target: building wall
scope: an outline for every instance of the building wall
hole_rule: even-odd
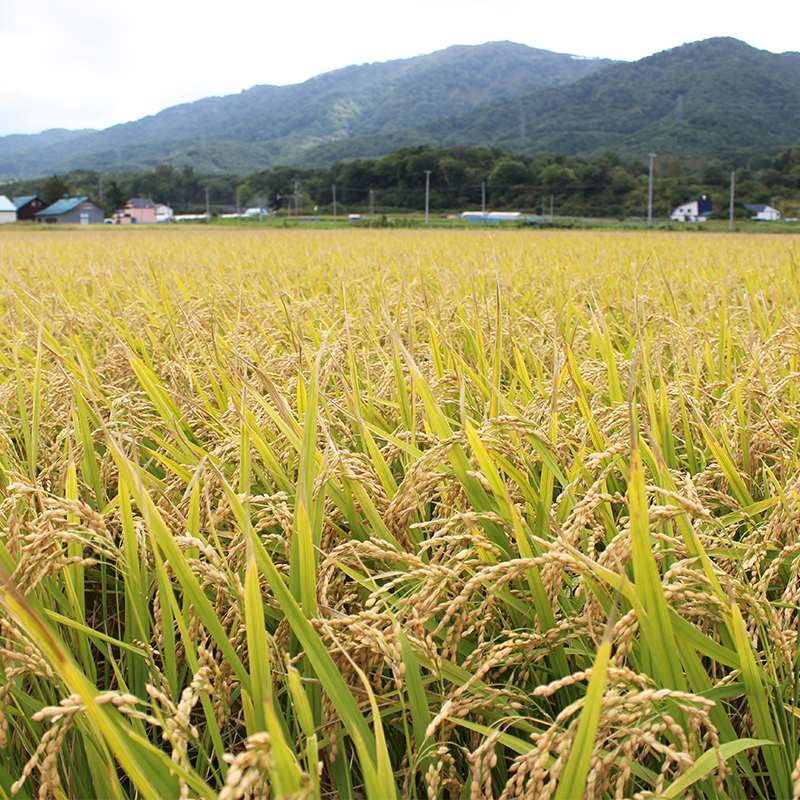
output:
[[[172,208],[164,204],[159,204],[155,206],[156,222],[161,223],[172,221],[174,216]]]
[[[671,219],[674,221],[684,222],[688,220],[693,222],[697,216],[698,210],[698,205],[696,201],[690,203],[679,206],[672,212]]]
[[[17,221],[17,215],[15,211],[0,211],[0,224],[11,223]]]
[[[78,224],[82,224],[82,215],[89,214],[88,224],[104,223],[104,212],[92,203],[87,202],[82,204],[63,215],[61,221],[65,223]]]
[[[708,218],[708,213],[699,213],[699,204],[697,200],[692,202],[678,207],[672,212],[670,218],[672,221],[687,222],[705,222]]]
[[[155,209],[154,207],[135,207],[125,206],[125,213],[131,217],[130,221],[143,224],[155,224],[157,221]]]

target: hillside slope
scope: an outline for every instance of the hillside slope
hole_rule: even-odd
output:
[[[442,146],[460,144],[500,146],[523,152],[555,151],[570,154],[595,154],[611,148],[624,155],[644,155],[648,150],[679,157],[713,158],[744,150],[774,150],[800,141],[800,53],[772,54],[731,38],[717,38],[683,45],[631,63],[616,64],[570,85],[540,90],[519,98],[499,100],[463,114],[377,137],[326,144],[306,154],[304,161],[309,164],[328,163],[335,159],[382,155],[399,147],[427,143]]]
[[[327,141],[382,134],[442,117],[467,112],[498,99],[518,97],[540,88],[573,82],[615,62],[599,59],[583,59],[507,42],[493,42],[477,46],[456,46],[413,58],[349,67],[324,74],[293,86],[258,85],[233,96],[213,97],[168,108],[158,114],[46,145],[40,138],[15,136],[0,138],[0,175],[15,176],[79,168],[110,169],[152,168],[156,163],[187,164],[202,172],[246,172],[265,168],[281,161],[297,160],[306,150]]]

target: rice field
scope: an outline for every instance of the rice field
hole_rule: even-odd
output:
[[[430,800],[617,798],[799,798],[800,400],[800,248],[787,237],[730,235],[375,231],[4,231],[0,243],[0,654],[0,798],[348,798]]]

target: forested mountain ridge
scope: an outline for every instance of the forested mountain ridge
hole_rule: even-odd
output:
[[[168,108],[158,114],[98,131],[89,131],[48,142],[45,135],[0,137],[0,176],[13,177],[79,168],[108,169],[142,169],[165,163],[180,167],[189,165],[202,172],[250,172],[282,162],[297,161],[307,149],[328,141],[381,134],[473,109],[500,98],[513,98],[543,87],[570,83],[616,62],[603,59],[584,59],[508,42],[492,42],[476,46],[456,46],[413,58],[345,67],[292,86],[258,85],[234,95],[208,98]]]
[[[60,128],[46,130],[37,134],[12,134],[0,137],[0,158],[12,153],[25,149],[39,149],[59,144],[96,131],[92,129],[71,130]]]
[[[616,64],[570,85],[540,90],[519,98],[498,100],[466,113],[378,137],[325,144],[304,156],[305,165],[325,164],[341,158],[376,157],[401,147],[429,143],[435,146],[496,146],[529,153],[548,151],[579,155],[597,154],[609,148],[623,155],[642,155],[649,150],[676,157],[714,158],[745,150],[779,149],[800,141],[800,53],[772,54],[731,38],[717,38],[683,45],[634,62]]]

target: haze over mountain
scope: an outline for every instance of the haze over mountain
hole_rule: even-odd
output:
[[[632,63],[617,63],[567,86],[543,89],[518,98],[503,98],[466,113],[384,135],[329,143],[309,152],[304,159],[306,165],[326,164],[336,159],[380,156],[404,146],[424,144],[447,146],[456,144],[491,145],[529,153],[548,151],[577,155],[597,154],[612,149],[625,156],[643,156],[651,150],[663,155],[709,159],[743,151],[773,151],[800,142],[800,52],[776,54],[756,49],[734,38],[715,38],[670,49]]]
[[[307,151],[327,141],[381,135],[446,116],[468,112],[497,99],[518,97],[540,88],[568,84],[616,62],[604,59],[588,59],[541,50],[510,42],[493,42],[475,46],[458,46],[412,58],[343,68],[292,86],[257,85],[236,95],[213,97],[169,108],[155,115],[98,131],[47,131],[38,135],[0,137],[0,176],[19,177],[84,168],[104,170],[152,169],[156,164],[189,165],[204,173],[237,172],[241,174],[299,160]]]

